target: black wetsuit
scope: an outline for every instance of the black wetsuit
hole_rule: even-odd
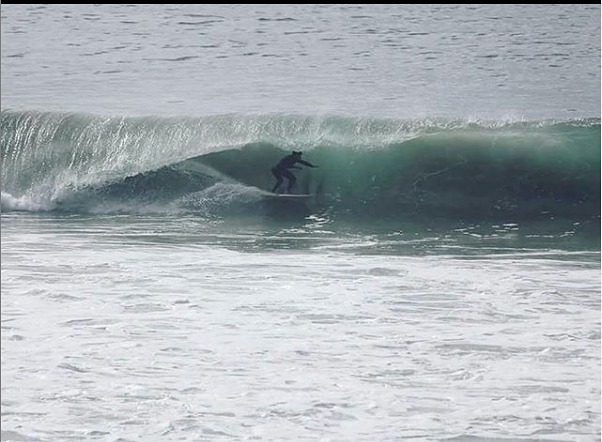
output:
[[[295,167],[295,163],[299,163],[309,167],[317,167],[312,164],[306,161],[302,160],[300,155],[292,154],[281,159],[279,163],[271,169],[273,173],[277,180],[272,192],[276,192],[285,177],[288,181],[287,192],[290,192],[296,180],[296,178],[289,169],[299,167]]]

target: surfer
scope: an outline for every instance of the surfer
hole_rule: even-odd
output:
[[[287,192],[289,194],[296,180],[296,178],[289,169],[302,169],[294,165],[297,163],[314,168],[319,167],[301,159],[302,152],[298,151],[293,151],[292,154],[288,155],[280,160],[278,164],[271,169],[277,181],[271,193],[275,193],[282,183],[285,177],[288,181]]]

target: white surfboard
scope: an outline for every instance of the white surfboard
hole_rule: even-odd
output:
[[[264,192],[266,193],[262,193],[262,197],[265,198],[271,199],[286,200],[304,200],[312,197],[312,195],[310,194],[277,194],[269,192]]]

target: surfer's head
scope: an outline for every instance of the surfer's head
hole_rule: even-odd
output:
[[[295,156],[300,156],[298,157],[302,156],[302,152],[300,151],[292,151],[292,154]]]

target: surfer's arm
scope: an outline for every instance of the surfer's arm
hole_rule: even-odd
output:
[[[314,168],[319,167],[317,166],[316,166],[306,161],[302,160],[298,160],[298,162],[306,166]]]

